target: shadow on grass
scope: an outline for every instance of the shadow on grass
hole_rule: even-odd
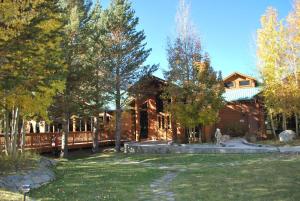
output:
[[[175,194],[177,200],[299,200],[300,194],[297,190],[296,186],[300,184],[300,175],[294,174],[300,170],[300,156],[284,156],[268,154],[254,155],[228,154],[224,155],[220,154],[201,154],[197,155],[193,154],[147,155],[132,155],[105,153],[106,154],[84,155],[73,157],[67,160],[62,160],[55,170],[57,177],[56,181],[31,192],[31,196],[39,200],[127,200],[151,200],[154,192],[149,188],[152,182],[166,174],[166,171],[176,171],[178,174],[171,184],[170,188]],[[161,169],[162,166],[167,169]]]

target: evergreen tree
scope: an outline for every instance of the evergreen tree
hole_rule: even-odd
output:
[[[31,3],[27,1],[26,2],[20,1],[16,2],[12,1],[6,1],[0,4],[0,13],[4,16],[0,20],[1,27],[0,30],[0,53],[1,57],[0,61],[1,65],[0,74],[0,86],[1,90],[0,95],[3,128],[5,132],[5,139],[6,153],[15,157],[17,153],[17,138],[19,130],[19,124],[20,118],[23,118],[21,131],[23,131],[24,122],[29,118],[41,117],[47,119],[46,109],[52,103],[52,99],[55,94],[63,89],[63,80],[61,75],[64,70],[61,54],[62,50],[60,46],[62,39],[62,34],[60,30],[63,24],[61,16],[61,12],[57,1],[36,1]],[[24,139],[24,132],[23,135],[22,139]]]
[[[63,28],[63,32],[64,34],[62,46],[64,50],[63,55],[65,65],[67,69],[65,75],[65,88],[63,92],[56,97],[56,101],[52,108],[52,114],[57,117],[61,121],[62,125],[62,134],[61,157],[66,157],[68,153],[68,146],[69,122],[71,115],[77,113],[78,106],[78,102],[76,98],[78,95],[78,89],[80,81],[81,75],[81,61],[78,56],[80,49],[81,44],[80,41],[80,34],[86,20],[88,11],[91,5],[83,0],[61,0],[60,4],[64,11],[65,26]]]
[[[143,66],[143,64],[149,55],[151,50],[152,49],[146,49],[145,36],[144,32],[136,30],[139,21],[137,17],[135,17],[135,13],[131,5],[128,0],[112,0],[110,5],[105,15],[106,17],[105,26],[108,32],[106,40],[107,53],[108,57],[108,63],[106,66],[109,70],[110,74],[109,77],[112,95],[115,103],[116,112],[116,126],[115,131],[116,151],[120,152],[121,132],[122,110],[126,103],[127,92],[130,85],[146,74],[155,71],[157,66]]]
[[[100,132],[99,117],[99,113],[105,112],[105,106],[110,99],[109,90],[107,80],[109,73],[105,67],[107,60],[105,41],[107,36],[107,32],[104,26],[104,13],[102,10],[99,2],[97,2],[90,14],[81,35],[81,50],[80,55],[82,62],[82,73],[80,74],[82,78],[80,84],[79,94],[81,106],[80,108],[84,116],[90,116],[94,117],[93,130],[93,146],[92,151],[96,153],[99,149],[98,141]]]

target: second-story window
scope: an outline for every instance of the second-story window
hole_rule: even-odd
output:
[[[248,80],[242,80],[244,81],[239,81],[239,85],[242,86],[249,86],[250,85],[250,81]]]
[[[225,87],[229,88],[234,87],[234,82],[226,82],[225,85]]]

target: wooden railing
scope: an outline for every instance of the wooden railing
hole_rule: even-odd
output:
[[[25,149],[33,149],[43,151],[49,151],[53,149],[60,149],[61,145],[61,141],[62,135],[61,133],[30,133],[25,135]],[[90,132],[70,132],[68,138],[68,144],[69,148],[78,148],[91,147],[92,145],[92,133]],[[114,139],[112,135],[109,135],[101,134],[98,139],[100,144],[114,144]],[[4,148],[5,138],[4,134],[0,134],[0,150]],[[52,141],[56,142],[54,147],[53,148]],[[18,146],[20,147],[21,142],[19,139]],[[55,139],[56,137],[56,140],[52,140]]]

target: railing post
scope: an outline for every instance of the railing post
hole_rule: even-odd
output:
[[[81,133],[82,129],[82,124],[81,126],[82,122],[81,117],[79,120],[79,130]]]
[[[33,136],[31,132],[31,139],[30,137],[31,141],[31,147],[33,147]]]

